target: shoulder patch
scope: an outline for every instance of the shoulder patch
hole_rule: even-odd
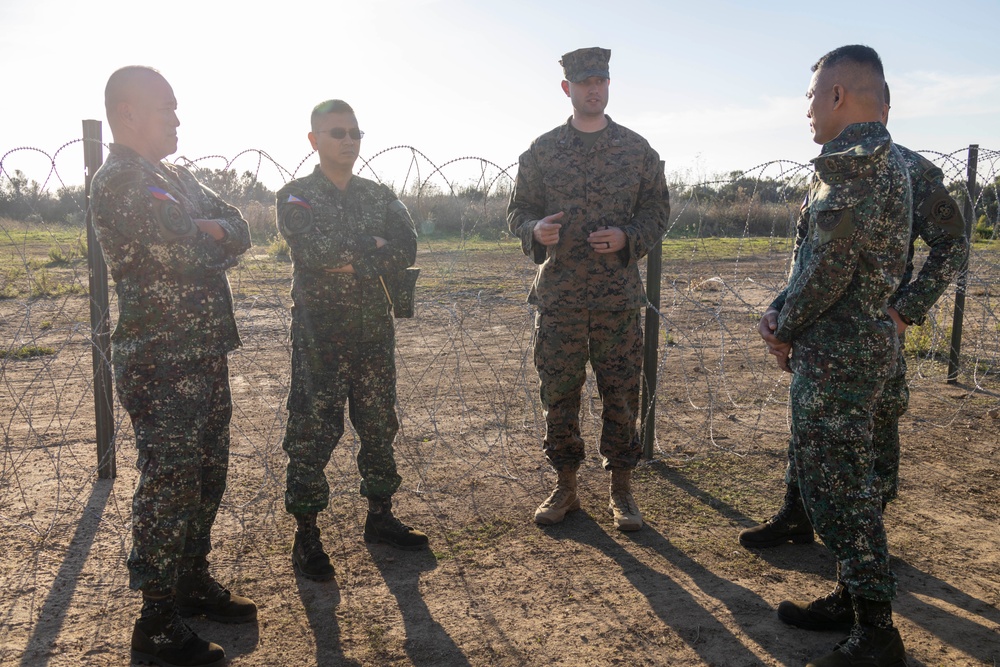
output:
[[[925,181],[934,185],[941,185],[943,180],[943,171],[930,160],[922,155],[911,151],[910,154],[914,156],[916,164],[910,165],[912,172],[914,167],[919,171],[920,175]]]
[[[822,245],[831,241],[850,237],[855,232],[853,209],[847,208],[836,210],[817,211],[816,220],[818,231],[817,245]]]
[[[414,228],[414,224],[406,206],[403,202],[398,199],[394,199],[387,206],[389,212],[406,225],[412,229]]]
[[[931,193],[922,204],[920,212],[925,218],[948,231],[949,235],[955,238],[962,238],[965,233],[965,224],[961,210],[946,188],[942,187]]]
[[[279,213],[278,220],[280,231],[286,235],[294,235],[303,233],[312,229],[313,225],[313,213],[311,204],[303,197],[290,194],[279,205]]]
[[[155,186],[147,186],[147,190],[153,200],[153,209],[156,220],[165,239],[170,240],[192,236],[196,233],[197,229],[192,219],[175,197],[165,190]]]

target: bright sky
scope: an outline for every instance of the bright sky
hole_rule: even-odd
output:
[[[104,119],[103,89],[110,72],[129,63],[159,68],[175,89],[181,123],[178,154],[193,159],[215,154],[231,159],[247,149],[263,150],[291,172],[311,153],[306,137],[310,109],[322,99],[343,98],[355,108],[364,131],[363,158],[399,144],[414,146],[437,164],[465,156],[483,157],[504,167],[513,163],[534,137],[565,121],[572,108],[560,89],[560,55],[579,47],[598,46],[612,49],[609,116],[647,137],[671,171],[699,179],[779,158],[805,162],[819,151],[808,131],[805,96],[812,62],[835,46],[864,42],[880,51],[893,94],[889,128],[895,139],[910,148],[952,152],[973,143],[1000,151],[1000,57],[997,46],[1000,4],[997,0],[804,2],[800,0],[729,2],[542,0],[367,0],[312,2],[241,3],[181,0],[156,5],[128,0],[1,0],[0,5],[0,56],[5,63],[0,121],[0,156],[19,145],[54,153],[62,144],[80,137],[82,118]],[[20,169],[42,181],[49,168],[45,157],[21,151],[4,159],[4,170]],[[82,148],[78,145],[62,152],[56,163],[65,183],[82,183]],[[272,188],[284,182],[276,170],[265,166],[259,175]],[[240,171],[257,169],[256,156],[244,154],[232,166]],[[310,171],[315,160],[311,157],[296,175]],[[223,167],[221,158],[203,165]]]

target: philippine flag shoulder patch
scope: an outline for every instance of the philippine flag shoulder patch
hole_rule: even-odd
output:
[[[304,208],[311,209],[311,205],[304,199],[290,194],[287,199],[285,203],[288,204],[293,204],[304,207]]]
[[[168,192],[158,187],[150,186],[147,188],[154,198],[163,201],[171,201],[175,203],[179,203],[175,197]]]

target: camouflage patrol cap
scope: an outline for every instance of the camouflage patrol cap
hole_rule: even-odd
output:
[[[609,78],[609,64],[611,50],[598,47],[589,47],[575,50],[562,56],[560,63],[563,67],[566,80],[576,83],[593,76]]]

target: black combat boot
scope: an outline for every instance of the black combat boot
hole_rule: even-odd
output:
[[[232,593],[218,582],[209,572],[206,560],[202,556],[182,564],[176,587],[176,602],[179,613],[184,617],[203,615],[212,620],[227,623],[246,623],[257,619],[257,608],[255,603],[248,598]]]
[[[765,548],[778,546],[790,541],[795,544],[810,544],[814,539],[813,529],[804,507],[799,489],[795,487],[786,487],[786,492],[782,506],[776,514],[763,524],[743,530],[739,535],[739,543],[746,548]]]
[[[140,618],[135,623],[131,640],[131,660],[133,664],[150,664],[162,667],[217,667],[225,664],[225,653],[221,647],[200,638],[185,624],[178,614],[173,595],[144,596]]]
[[[809,630],[826,631],[850,631],[854,625],[855,615],[850,594],[842,583],[838,582],[835,588],[832,592],[805,605],[790,601],[782,601],[777,608],[777,614],[780,620],[787,624]]]
[[[295,515],[297,524],[292,553],[292,560],[294,569],[305,578],[316,581],[328,581],[334,577],[335,572],[328,555],[324,550],[320,538],[320,531],[316,524],[317,513]]]
[[[906,667],[905,649],[898,631],[892,624],[891,611],[891,603],[869,600],[854,596],[854,603],[856,622],[847,638],[839,643],[832,653],[809,663],[806,667]]]
[[[364,540],[369,543],[385,543],[402,550],[420,550],[428,547],[428,538],[425,534],[402,523],[392,513],[392,503],[390,498],[369,498],[369,509],[364,530]]]

